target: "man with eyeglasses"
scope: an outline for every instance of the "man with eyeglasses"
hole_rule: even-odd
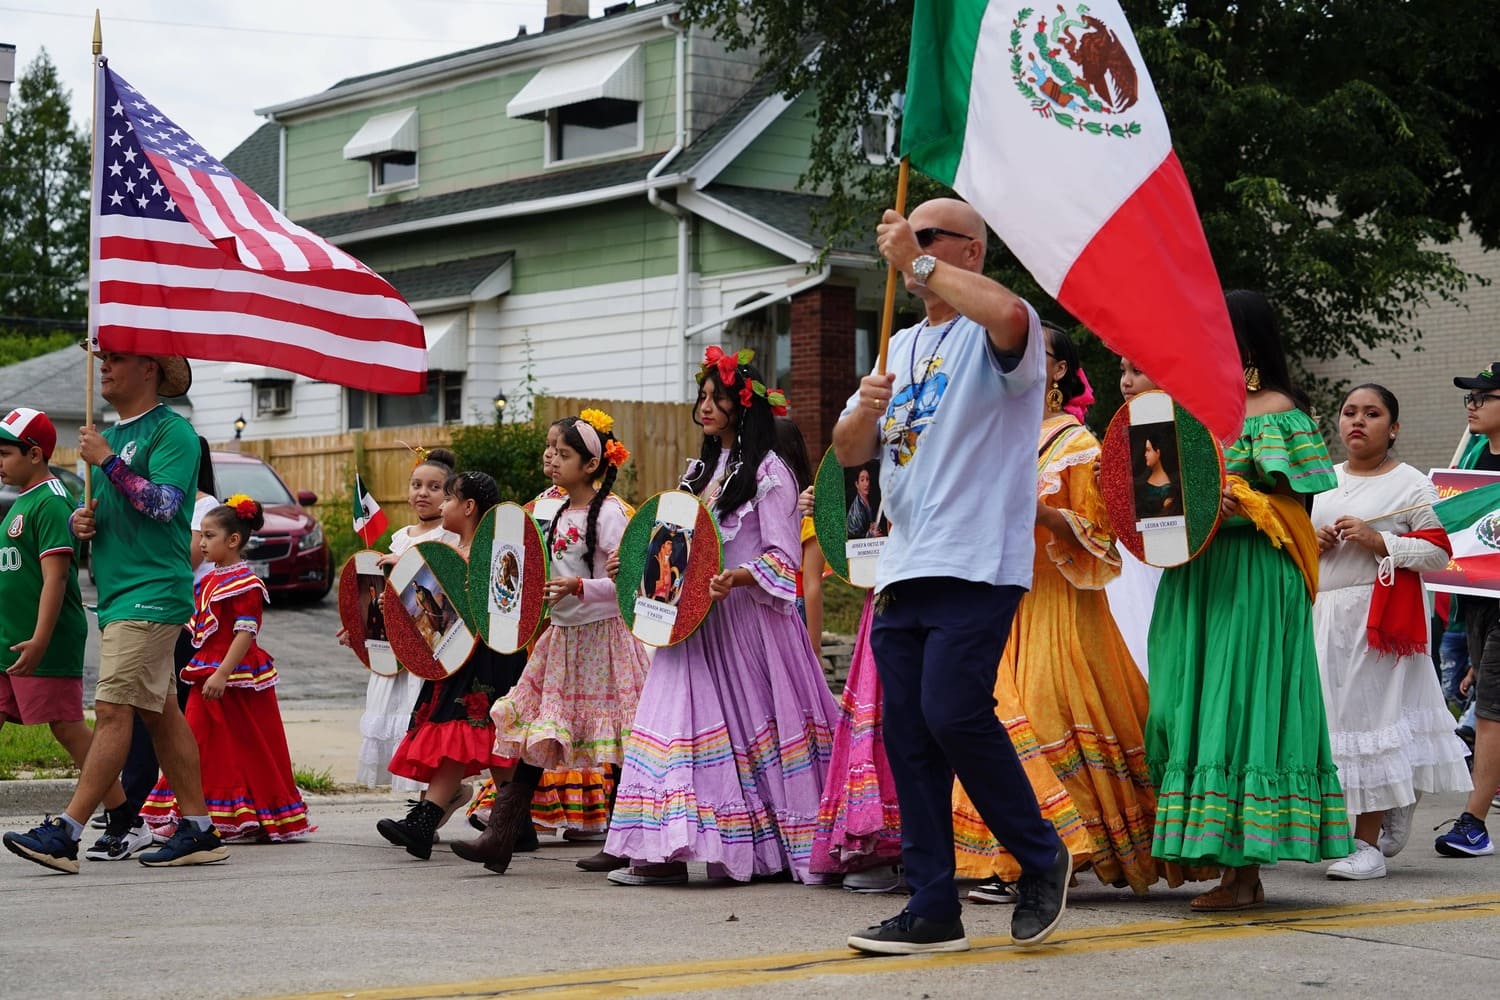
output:
[[[1475,716],[1472,777],[1474,786],[1465,809],[1451,829],[1436,839],[1435,850],[1448,857],[1488,856],[1495,852],[1484,821],[1500,786],[1500,599],[1465,596],[1454,599],[1454,616],[1462,614],[1469,650],[1470,669],[1459,687],[1463,695],[1475,691]],[[1470,438],[1458,462],[1460,468],[1500,472],[1500,361],[1471,377],[1456,377],[1453,385],[1467,391],[1464,397]]]
[[[1008,735],[994,712],[997,668],[1017,605],[1032,582],[1036,498],[1034,449],[1042,421],[1046,344],[1039,317],[1029,304],[983,274],[987,233],[981,216],[965,202],[940,198],[919,205],[908,219],[888,210],[877,230],[877,245],[925,308],[925,319],[891,338],[888,373],[867,375],[849,399],[832,436],[840,464],[852,468],[878,457],[889,536],[878,566],[871,642],[884,692],[884,738],[900,806],[906,879],[914,895],[903,913],[848,938],[850,947],[873,953],[905,954],[967,950],[956,884],[951,795],[955,772],[991,831],[1023,868],[1010,932],[1017,945],[1039,944],[1058,926],[1065,904],[1072,859],[1041,812]]]

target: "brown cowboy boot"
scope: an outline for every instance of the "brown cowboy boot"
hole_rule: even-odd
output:
[[[451,845],[454,853],[464,860],[483,864],[489,870],[502,875],[509,866],[514,850],[520,823],[529,822],[532,790],[511,781],[497,788],[486,828],[476,840],[456,842]]]

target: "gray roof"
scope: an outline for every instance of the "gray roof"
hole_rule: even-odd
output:
[[[710,184],[702,193],[814,247],[822,247],[826,238],[814,221],[814,211],[828,202],[824,196],[718,184]],[[835,241],[833,249],[875,256],[874,224],[872,220],[867,239],[845,234]]]
[[[460,260],[384,272],[381,276],[391,283],[407,302],[416,302],[470,296],[478,285],[514,256],[511,251]]]
[[[376,207],[298,220],[299,224],[327,239],[358,231],[439,217],[462,212],[577,193],[644,180],[647,173],[660,156],[652,155],[550,173]]]
[[[221,160],[227,169],[274,207],[279,201],[280,163],[279,125],[268,121],[245,139]]]
[[[0,368],[0,405],[7,409],[22,405],[38,407],[59,420],[82,421],[84,417],[87,373],[86,355],[79,347],[71,346]],[[95,417],[102,414],[106,406],[95,379]]]

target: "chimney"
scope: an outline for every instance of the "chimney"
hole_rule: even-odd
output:
[[[15,60],[16,46],[0,42],[0,123],[6,122],[11,85],[15,79]]]
[[[548,0],[546,13],[542,31],[549,32],[582,21],[589,20],[589,0]]]

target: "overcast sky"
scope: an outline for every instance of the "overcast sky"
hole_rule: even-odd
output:
[[[222,157],[262,123],[252,110],[319,92],[340,79],[515,36],[520,25],[533,34],[541,29],[547,0],[127,0],[0,0],[0,42],[16,45],[17,77],[45,47],[71,94],[75,121],[81,127],[91,116],[90,46],[93,11],[101,11],[104,52],[113,68],[214,155]],[[590,0],[594,17],[613,0]]]

